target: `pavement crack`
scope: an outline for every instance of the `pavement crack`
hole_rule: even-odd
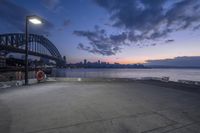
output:
[[[171,123],[173,124],[168,124],[168,125],[156,128],[149,130],[141,132],[142,133],[149,133],[157,130],[162,129],[175,125],[175,123]]]
[[[109,118],[105,119],[101,119],[88,121],[76,123],[72,124],[66,125],[55,127],[42,129],[33,131],[25,132],[28,133],[39,133],[44,131],[53,130],[64,128],[68,128],[77,126],[89,124],[94,123],[104,122],[107,121],[111,121],[124,118],[135,118],[141,116],[141,115],[144,116],[155,114],[155,112],[142,112],[144,113],[140,113],[129,115],[123,115]]]
[[[199,124],[199,122],[193,122],[186,124],[172,129],[162,132],[162,133],[166,133],[177,130],[183,128],[196,124]]]

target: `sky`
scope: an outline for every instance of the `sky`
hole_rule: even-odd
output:
[[[184,57],[193,59],[200,56],[200,1],[198,0],[0,0],[0,34],[16,32],[24,32],[25,15],[37,15],[45,20],[43,24],[39,26],[30,25],[30,32],[46,36],[58,49],[63,56],[65,55],[68,63],[73,63],[82,61],[85,59],[92,61],[100,60],[112,63],[116,62],[125,64],[140,63],[163,63],[159,60],[174,59],[185,59]]]

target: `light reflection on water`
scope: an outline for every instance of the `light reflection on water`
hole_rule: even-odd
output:
[[[54,71],[54,76],[61,77],[86,78],[133,78],[152,77],[164,77],[162,76],[170,77],[170,80],[175,81],[182,79],[180,80],[187,80],[200,81],[200,69],[57,69],[55,73]]]

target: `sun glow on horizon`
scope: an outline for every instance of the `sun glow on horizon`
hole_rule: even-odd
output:
[[[160,60],[169,59],[173,59],[177,57],[183,57],[186,55],[182,55],[180,56],[164,56],[150,57],[152,58],[148,57],[144,57],[132,58],[126,58],[118,59],[112,60],[114,59],[106,60],[106,62],[113,63],[128,64],[143,64],[148,63],[148,60]],[[199,56],[200,56],[199,54],[191,54],[193,55],[189,55],[186,57]]]

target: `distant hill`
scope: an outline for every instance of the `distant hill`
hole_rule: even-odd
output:
[[[180,57],[176,57],[171,59],[167,59],[153,60],[147,60],[147,63],[143,64],[146,66],[157,67],[179,67],[188,68],[186,67],[191,68],[200,68],[200,56],[184,56]]]

